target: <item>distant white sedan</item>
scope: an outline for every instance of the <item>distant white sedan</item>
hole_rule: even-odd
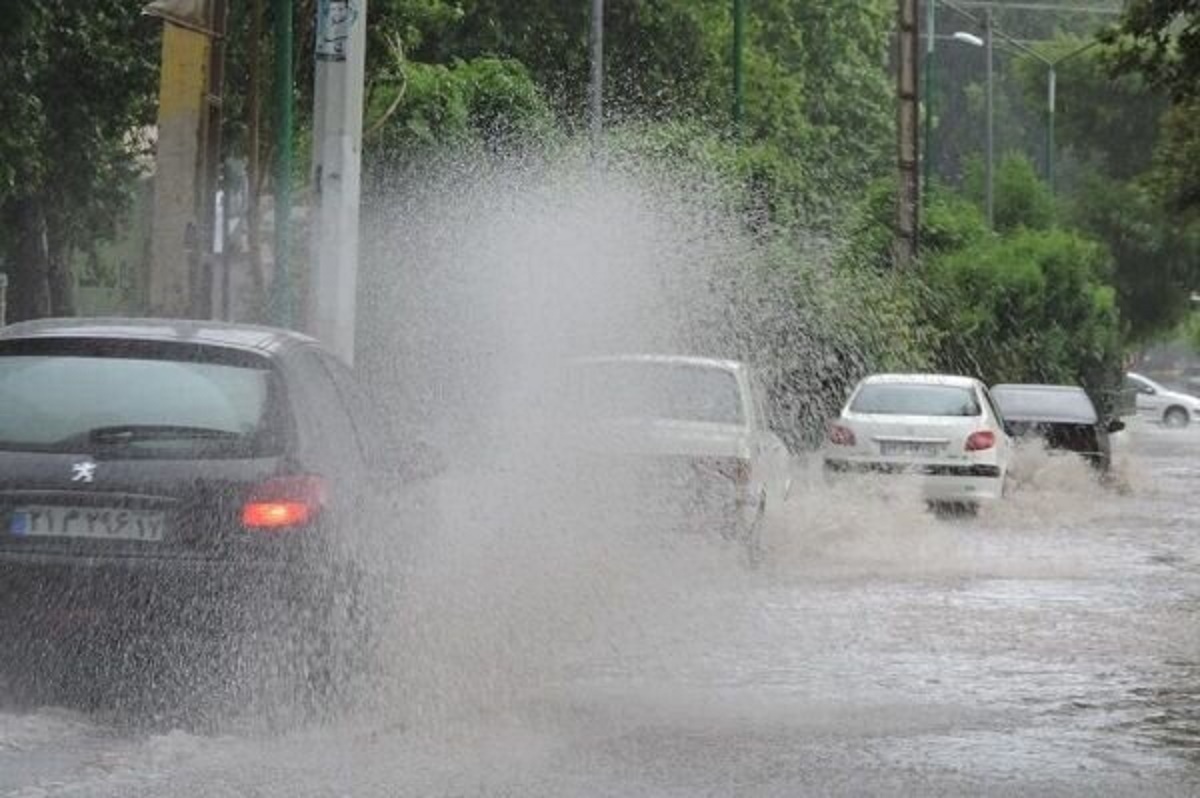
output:
[[[823,460],[827,473],[893,475],[914,480],[925,499],[935,506],[949,506],[972,510],[981,503],[996,500],[1003,495],[1012,445],[1001,417],[984,383],[968,377],[919,374],[888,374],[867,377],[859,383],[837,420],[830,426]]]

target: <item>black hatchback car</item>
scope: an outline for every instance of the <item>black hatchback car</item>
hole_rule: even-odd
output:
[[[1079,386],[1027,384],[1002,384],[992,387],[991,393],[1002,415],[1009,434],[1016,438],[1039,437],[1049,449],[1076,452],[1102,472],[1107,472],[1111,465],[1111,447],[1110,434],[1125,429],[1121,420],[1103,421],[1086,392]]]
[[[422,471],[379,419],[350,370],[308,337],[273,329],[197,321],[115,320],[45,320],[0,328],[0,633],[8,653],[50,637],[117,628],[128,638],[158,634],[230,636],[251,627],[259,637],[294,636],[313,654],[327,655],[332,631],[344,631],[363,600],[363,563],[397,551],[404,538],[386,522],[405,478]]]

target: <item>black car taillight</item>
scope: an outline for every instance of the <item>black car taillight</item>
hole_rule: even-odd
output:
[[[286,529],[304,526],[316,519],[327,503],[327,485],[323,477],[312,475],[293,475],[273,478],[257,486],[250,491],[242,510],[242,523],[247,529],[258,530]]]

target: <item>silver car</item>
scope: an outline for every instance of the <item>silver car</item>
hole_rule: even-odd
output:
[[[1138,416],[1145,419],[1160,422],[1166,426],[1180,428],[1188,426],[1200,413],[1200,398],[1171,390],[1142,375],[1130,372],[1126,376],[1127,384],[1135,391],[1137,412]]]

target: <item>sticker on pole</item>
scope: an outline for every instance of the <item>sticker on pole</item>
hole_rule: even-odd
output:
[[[347,57],[347,48],[351,32],[360,12],[360,3],[356,0],[318,0],[315,57],[319,60],[344,62]]]

